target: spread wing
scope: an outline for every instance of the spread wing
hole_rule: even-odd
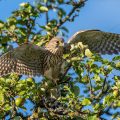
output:
[[[0,57],[0,76],[3,76],[8,74],[12,72],[14,72],[18,74],[23,74],[31,76],[39,75],[43,74],[43,66],[44,58],[46,54],[46,50],[43,48],[39,48],[38,46],[30,44],[24,44],[19,47],[14,49],[14,50],[8,52]]]
[[[88,47],[92,52],[104,54],[118,54],[120,51],[120,34],[111,33],[107,32],[105,32],[98,30],[88,30],[84,31],[80,31],[76,33],[68,40],[68,44],[70,45],[71,44],[77,44],[78,42],[82,42],[83,45],[88,45]]]

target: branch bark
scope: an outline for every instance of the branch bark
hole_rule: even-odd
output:
[[[58,29],[67,21],[68,21],[73,14],[76,10],[77,8],[81,8],[84,4],[86,2],[82,0],[79,2],[74,4],[74,7],[72,9],[64,19],[60,20],[58,24],[57,25],[57,29]]]

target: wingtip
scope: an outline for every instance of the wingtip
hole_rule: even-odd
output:
[[[98,29],[88,29],[86,30],[80,30],[73,34],[73,35],[70,39],[69,38],[67,43],[70,44],[73,40],[74,42],[73,38],[74,40],[76,36],[81,34],[82,33],[92,31],[90,32],[97,31],[102,31]]]

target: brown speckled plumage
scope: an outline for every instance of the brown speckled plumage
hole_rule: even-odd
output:
[[[14,72],[18,74],[24,74],[30,76],[36,76],[42,75],[47,77],[51,79],[57,79],[60,73],[62,64],[64,60],[63,60],[62,56],[65,49],[69,49],[68,52],[70,49],[70,45],[73,44],[77,44],[78,42],[82,42],[83,45],[87,45],[89,49],[93,52],[103,54],[116,54],[120,52],[120,35],[118,34],[103,32],[99,30],[88,30],[84,31],[80,31],[74,34],[68,41],[67,45],[65,47],[63,42],[60,38],[56,37],[51,40],[45,47],[39,47],[30,43],[27,43],[22,45],[17,48],[6,53],[0,57],[0,76],[4,76],[12,72]]]

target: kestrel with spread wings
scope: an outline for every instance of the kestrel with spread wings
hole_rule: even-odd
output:
[[[70,49],[71,44],[76,44],[80,41],[83,45],[87,45],[89,50],[93,52],[93,53],[106,54],[118,54],[120,51],[120,35],[118,34],[100,31],[101,30],[87,30],[85,31],[80,31],[74,34],[68,41],[66,45],[65,45],[63,40],[61,38],[57,37],[55,37],[52,39],[50,41],[46,46],[42,47],[40,47],[31,43],[27,43],[23,44],[16,48],[4,54],[0,57],[0,76],[4,76],[8,74],[13,72],[21,75],[24,74],[30,76],[37,76],[41,75],[45,76],[50,79],[54,79],[52,80],[58,79],[64,59],[62,57],[65,51],[65,49]]]

